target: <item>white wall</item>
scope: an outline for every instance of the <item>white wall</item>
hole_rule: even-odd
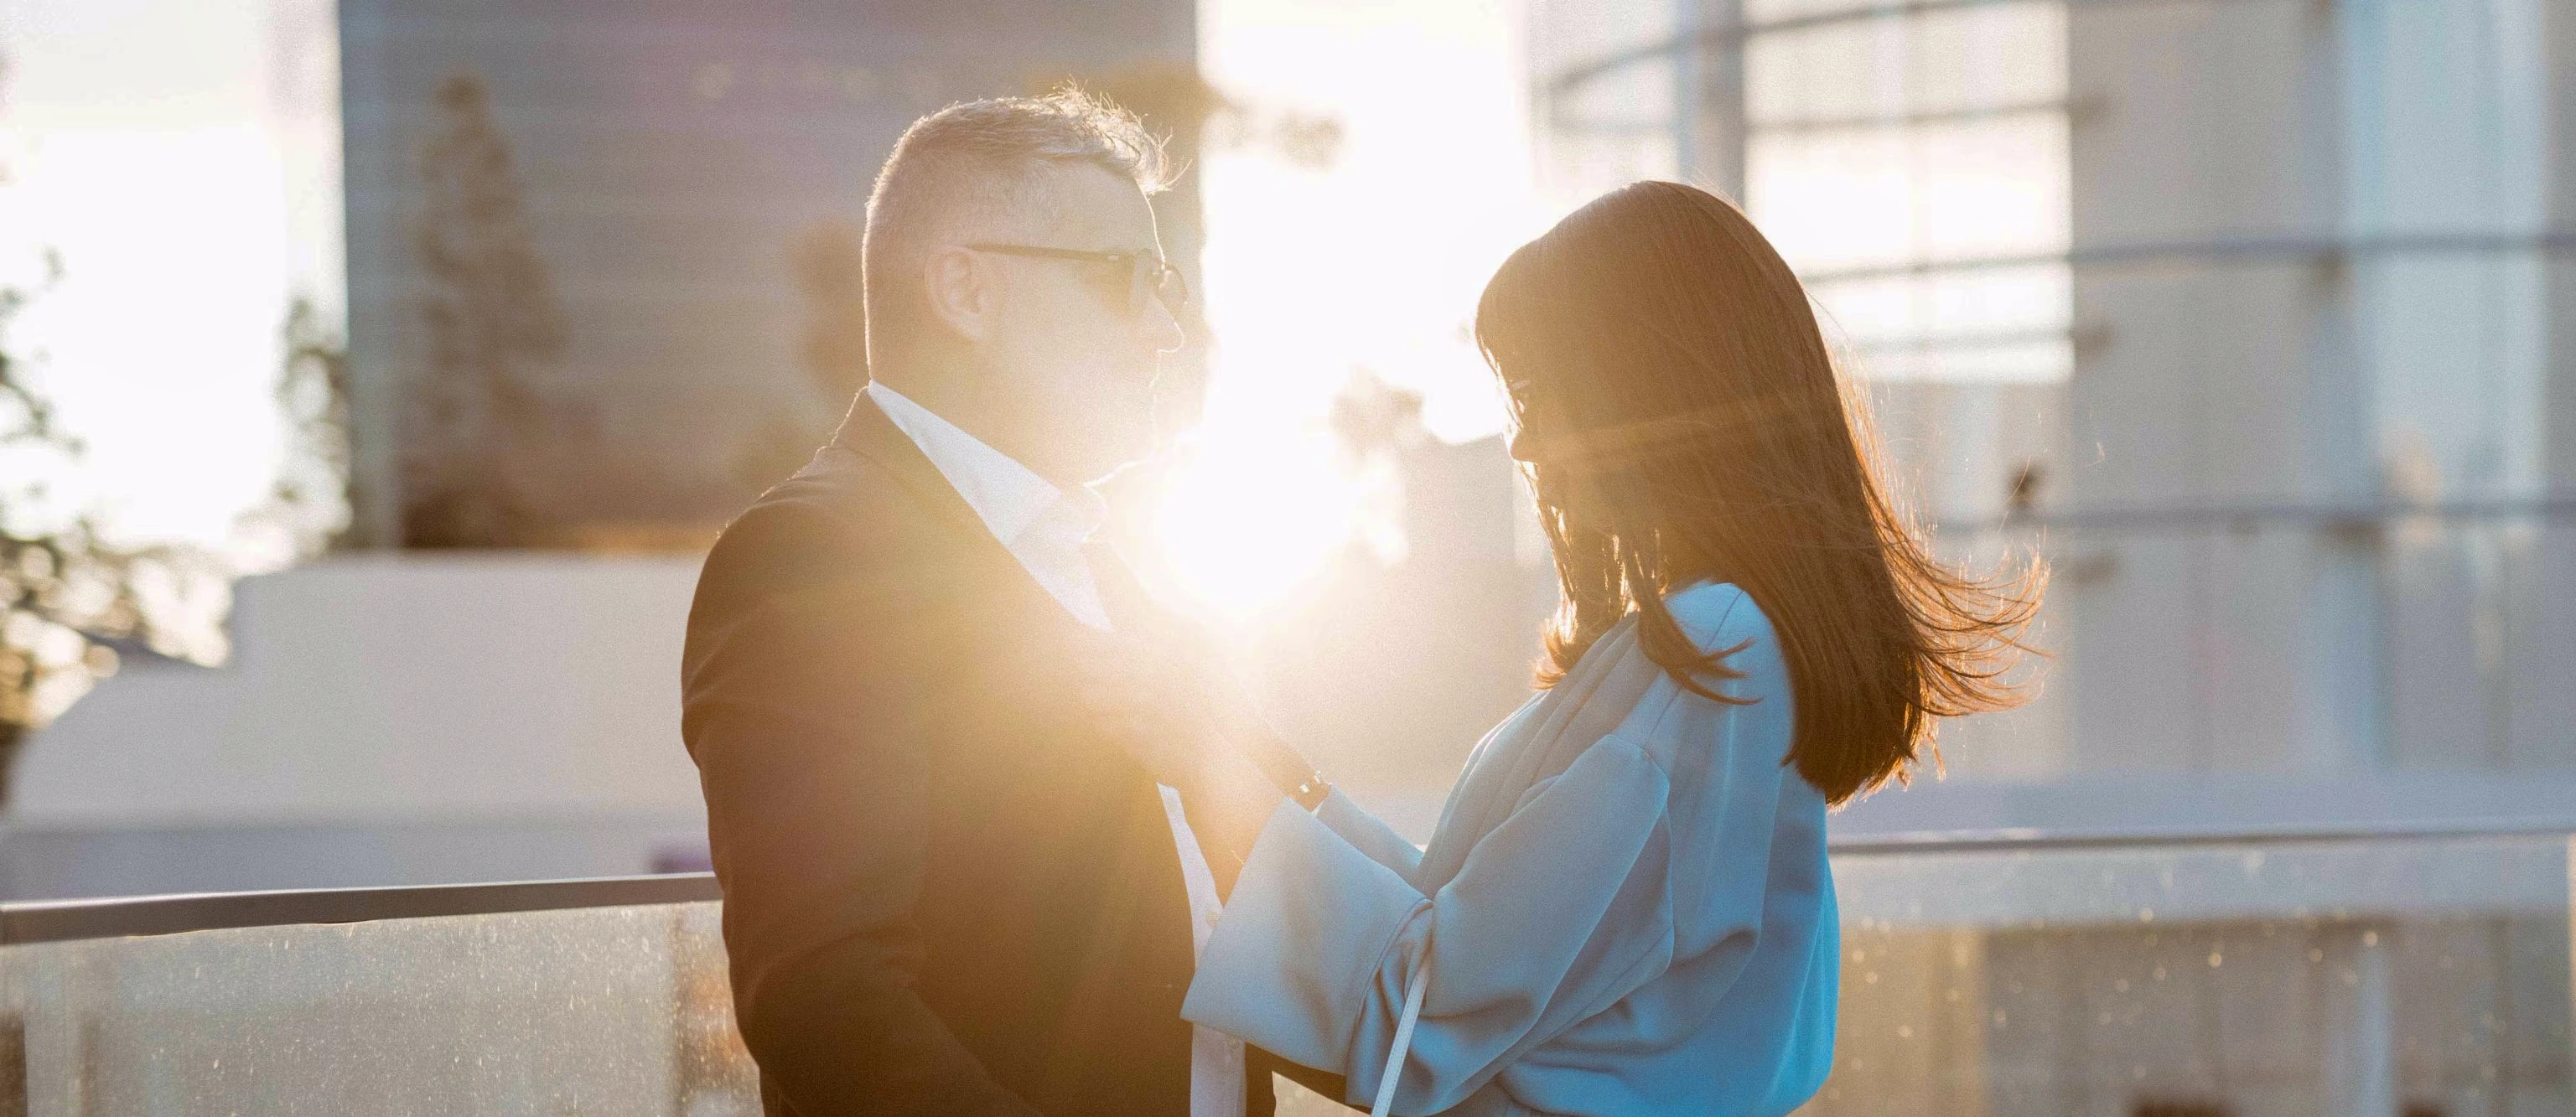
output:
[[[349,557],[243,582],[237,589],[234,662],[213,670],[168,663],[130,664],[36,738],[20,762],[0,863],[16,866],[6,891],[126,891],[198,887],[273,887],[645,871],[654,857],[702,843],[702,803],[678,733],[679,660],[697,560],[504,555]]]

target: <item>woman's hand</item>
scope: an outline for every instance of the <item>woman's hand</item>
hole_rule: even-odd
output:
[[[1215,730],[1201,714],[1201,706],[1185,693],[1185,684],[1158,650],[1134,639],[1116,639],[1082,665],[1080,695],[1092,724],[1122,747],[1160,781],[1176,787],[1186,786],[1205,762],[1206,740]]]
[[[1283,794],[1268,768],[1243,747],[1239,717],[1229,717],[1208,693],[1201,671],[1142,641],[1123,640],[1084,666],[1082,695],[1096,724],[1160,781],[1181,791],[1195,830],[1212,855],[1223,853],[1239,866]]]
[[[1137,642],[1159,655],[1163,679],[1147,691],[1190,708],[1173,710],[1173,715],[1195,717],[1204,732],[1214,732],[1228,739],[1282,791],[1312,810],[1330,786],[1310,763],[1273,730],[1250,694],[1225,667],[1225,656],[1203,630],[1166,615],[1161,623],[1148,627]]]

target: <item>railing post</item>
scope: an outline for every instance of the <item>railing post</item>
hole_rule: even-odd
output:
[[[2331,1117],[2394,1117],[2397,1113],[2394,1056],[2394,1005],[2387,930],[2374,924],[2352,923],[2331,926],[2320,934],[2326,954],[2320,1007],[2323,1027],[2324,1113]]]
[[[30,1113],[27,1102],[28,1074],[24,1018],[19,1013],[12,1011],[0,1015],[0,1117],[26,1117]]]

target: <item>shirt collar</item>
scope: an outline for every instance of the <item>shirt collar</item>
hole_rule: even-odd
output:
[[[1096,531],[1106,516],[1106,503],[1087,486],[1065,491],[1016,460],[880,382],[871,381],[864,390],[894,425],[913,441],[1005,547],[1015,547],[1030,530],[1051,517],[1069,517],[1079,531],[1075,545]],[[1053,512],[1061,504],[1065,512]]]

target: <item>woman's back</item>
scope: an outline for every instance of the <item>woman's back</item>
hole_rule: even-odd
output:
[[[1830,1062],[1838,952],[1821,794],[1781,760],[1795,721],[1784,667],[1764,612],[1734,585],[1707,584],[1672,595],[1670,605],[1692,640],[1710,651],[1734,647],[1726,703],[1679,686],[1640,650],[1629,626],[1607,633],[1565,678],[1488,735],[1455,788],[1430,846],[1418,853],[1344,798],[1331,797],[1312,816],[1284,810],[1264,834],[1203,957],[1184,1015],[1307,1064],[1342,1073],[1363,1098],[1381,1083],[1409,993],[1420,988],[1420,1011],[1393,1108],[1399,1113],[1785,1113],[1815,1092]]]
[[[1726,662],[1742,674],[1721,691],[1748,704],[1724,704],[1684,690],[1639,649],[1632,624],[1604,636],[1560,683],[1488,737],[1455,790],[1414,883],[1428,893],[1453,880],[1477,846],[1534,789],[1561,777],[1588,748],[1634,749],[1664,775],[1660,866],[1633,876],[1599,924],[1602,939],[1589,948],[1608,957],[1638,952],[1648,937],[1641,961],[1658,971],[1614,1002],[1529,1045],[1496,1077],[1503,1093],[1526,1107],[1565,1112],[1786,1112],[1813,1094],[1829,1067],[1836,1001],[1838,936],[1825,843],[1825,806],[1821,794],[1783,763],[1795,713],[1775,634],[1758,606],[1735,585],[1701,584],[1666,598],[1675,617],[1703,651],[1741,647]],[[1466,1106],[1464,1112],[1512,1112],[1509,1107]]]

